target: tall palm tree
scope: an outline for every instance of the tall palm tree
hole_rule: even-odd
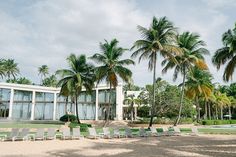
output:
[[[124,100],[124,103],[129,104],[131,108],[131,122],[133,122],[135,116],[134,113],[134,106],[135,104],[139,104],[140,103],[140,99],[134,97],[136,96],[134,94],[130,94],[132,95],[128,95]]]
[[[95,68],[96,78],[98,83],[105,80],[108,85],[109,85],[110,91],[109,100],[108,105],[106,111],[107,111],[106,122],[105,124],[106,126],[109,120],[111,100],[112,88],[116,88],[118,84],[118,77],[119,77],[125,82],[129,82],[132,76],[132,74],[131,70],[126,67],[126,66],[135,64],[134,63],[134,61],[130,59],[121,59],[122,56],[126,50],[126,49],[123,48],[118,46],[118,42],[115,38],[109,42],[105,39],[105,43],[100,43],[100,47],[101,53],[97,53],[92,56],[91,59],[95,61],[95,62],[99,64],[99,66]]]
[[[172,60],[166,59],[161,64],[166,66],[164,68],[161,72],[166,73],[169,69],[173,69],[174,67],[174,81],[175,81],[180,73],[183,76],[181,93],[180,102],[179,113],[174,125],[178,124],[181,117],[183,102],[184,96],[185,84],[186,76],[191,69],[195,66],[200,67],[198,68],[207,70],[207,66],[204,60],[204,56],[202,55],[209,54],[208,50],[204,48],[205,44],[205,42],[199,39],[201,37],[197,34],[188,32],[183,32],[183,33],[177,36],[177,40],[176,41],[177,45],[182,51],[182,55],[176,55],[175,58],[176,62]]]
[[[204,98],[206,99],[210,97],[212,93],[213,89],[213,86],[211,82],[212,77],[209,72],[209,71],[199,69],[198,67],[194,67],[190,72],[188,76],[187,75],[186,88],[186,96],[190,98],[195,100],[197,112],[197,122],[199,122],[200,118],[200,109],[199,100],[200,98]]]
[[[227,97],[226,93],[221,93],[220,91],[216,91],[215,93],[216,101],[215,100],[216,105],[220,107],[220,115],[222,121],[223,119],[223,108],[230,105],[231,103],[230,99]]]
[[[154,16],[151,24],[149,28],[145,28],[141,26],[138,26],[138,29],[141,34],[142,38],[142,39],[136,41],[131,49],[132,50],[137,49],[133,52],[132,57],[136,57],[139,56],[139,62],[143,59],[148,59],[149,61],[149,67],[148,65],[149,70],[153,71],[153,96],[152,109],[151,118],[149,126],[150,127],[152,126],[153,116],[153,110],[155,103],[155,89],[156,73],[156,69],[157,55],[159,54],[164,57],[166,57],[172,59],[174,53],[181,53],[181,52],[177,47],[173,45],[173,42],[176,36],[176,28],[174,27],[172,22],[171,22],[165,17],[158,19]]]
[[[62,87],[61,88],[60,95],[73,97],[75,101],[76,113],[78,123],[80,123],[78,109],[78,96],[80,95],[82,88],[84,88],[88,91],[91,91],[94,85],[94,78],[95,78],[93,65],[89,63],[87,63],[85,55],[76,56],[75,54],[71,54],[67,59],[69,65],[69,69],[65,69],[57,70],[56,74],[62,75],[62,79],[58,82],[58,86]]]
[[[42,66],[38,68],[38,74],[40,75],[41,79],[40,81],[42,82],[40,83],[42,86],[43,82],[43,78],[44,80],[45,78],[49,73],[49,67],[46,65],[42,65]]]
[[[224,71],[223,78],[226,81],[228,81],[233,78],[232,77],[234,72],[234,70],[236,67],[236,24],[235,22],[235,26],[232,30],[230,29],[222,35],[222,41],[224,45],[225,46],[221,48],[216,51],[212,59],[213,64],[215,64],[218,70],[223,64],[227,63],[227,64]]]
[[[15,78],[20,72],[18,66],[18,65],[19,64],[15,63],[14,59],[6,59],[8,60],[3,60],[3,66],[5,73],[5,74],[7,77],[7,79],[13,78],[14,80]]]

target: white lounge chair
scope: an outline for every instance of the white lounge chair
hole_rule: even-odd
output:
[[[106,127],[104,128],[103,129],[103,138],[112,138],[110,131],[110,128]]]
[[[157,132],[156,128],[154,127],[150,127],[151,135],[154,136],[161,136],[161,134]]]
[[[44,129],[45,128],[38,128],[35,135],[32,136],[32,137],[34,141],[37,140],[45,140]]]
[[[23,140],[23,141],[28,140],[29,140],[29,128],[23,128],[21,132],[19,133],[19,137],[17,137]]]
[[[125,128],[125,135],[127,139],[128,137],[131,138],[133,137],[132,130],[129,128]]]
[[[144,128],[143,127],[139,129],[139,136],[142,137],[148,137],[148,135]]]
[[[63,128],[62,131],[62,137],[64,140],[67,139],[72,139],[72,134],[71,136],[70,128]]]
[[[3,139],[3,141],[8,140],[10,140],[15,141],[19,136],[19,128],[12,128],[12,129],[9,136],[6,135]]]
[[[80,127],[76,127],[78,128],[73,128],[73,132],[72,139],[80,139],[85,137],[83,136],[82,136],[80,131]]]
[[[193,136],[198,136],[199,134],[197,127],[191,127],[191,131],[193,131],[189,134]]]
[[[119,138],[124,137],[125,137],[125,135],[120,133],[120,132],[119,128],[114,128],[113,133],[113,137]]]
[[[56,139],[56,132],[55,128],[48,128],[48,130],[47,135],[45,139],[52,139],[52,140]]]
[[[88,128],[89,134],[87,137],[89,138],[96,139],[101,137],[102,136],[98,135],[95,129],[96,128]]]
[[[166,136],[170,136],[175,134],[171,131],[168,131],[170,130],[166,127],[162,127],[163,133],[162,131],[162,135]]]
[[[174,131],[174,135],[178,136],[182,135],[181,134],[180,128],[176,127],[173,127]]]

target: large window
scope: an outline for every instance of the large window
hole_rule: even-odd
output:
[[[91,93],[82,92],[79,97],[78,104],[78,106],[79,118],[85,120],[91,120],[95,119],[96,110],[95,109],[95,99],[96,101],[95,91],[94,91]]]
[[[9,89],[0,88],[0,118],[7,118],[9,114],[9,108],[10,96],[11,90]]]
[[[98,97],[99,106],[98,111],[98,119],[103,120],[104,118],[105,120],[108,113],[107,109],[108,111],[109,100],[110,98],[111,100],[110,108],[109,113],[110,111],[109,118],[110,119],[114,119],[114,118],[116,115],[116,95],[115,90],[112,90],[111,97],[111,99],[110,97],[110,90],[99,90]]]
[[[36,96],[35,111],[35,116],[34,114],[35,118],[33,119],[38,120],[52,120],[53,118],[53,108],[54,108],[53,104],[54,98],[54,94],[50,93],[36,92]]]
[[[14,94],[13,108],[12,113],[12,118],[17,119],[30,119],[31,114],[32,100],[32,92],[28,91],[24,91],[16,90],[15,89]]]
[[[67,113],[69,113],[74,114],[75,112],[74,111],[75,107],[73,102],[72,102],[70,97],[65,97],[57,95],[57,108],[56,106],[57,112],[56,119],[60,119],[60,117],[61,117]]]

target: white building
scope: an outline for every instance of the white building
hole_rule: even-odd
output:
[[[66,97],[59,96],[60,89],[58,88],[47,87],[31,85],[26,85],[7,83],[0,83],[0,119],[21,120],[57,120],[63,115],[67,112],[71,112],[75,115],[75,106],[73,102],[69,98],[67,104]],[[109,97],[109,87],[105,85],[99,85],[89,94],[84,91],[81,93],[78,99],[79,117],[83,120],[101,120],[105,118],[105,107],[108,103]],[[112,100],[111,114],[111,118],[115,120],[123,120],[123,104],[124,96],[122,87],[121,83],[113,90],[111,102]]]

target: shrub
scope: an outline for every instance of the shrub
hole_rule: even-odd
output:
[[[86,132],[88,129],[88,127],[92,127],[92,125],[90,124],[83,123],[79,124],[75,122],[73,122],[69,124],[70,129],[71,128],[75,128],[79,126],[80,128],[81,133],[82,132]]]
[[[65,114],[67,115],[62,115],[64,116],[60,117],[60,121],[65,122],[69,122],[67,121],[71,122],[75,122],[77,118],[76,117],[75,115]]]
[[[217,125],[232,124],[236,124],[236,120],[202,120],[202,125]]]

